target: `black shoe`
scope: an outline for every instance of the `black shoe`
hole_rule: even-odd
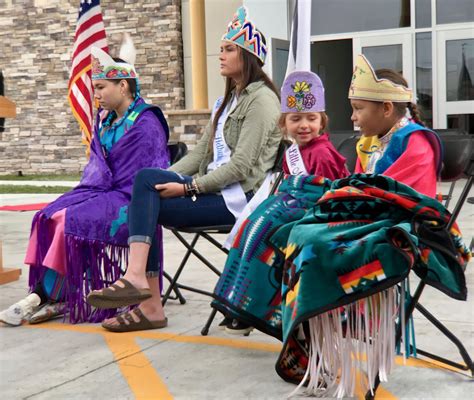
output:
[[[225,327],[225,331],[230,334],[241,335],[248,336],[250,333],[254,328],[251,326],[240,321],[236,319],[233,319],[232,322]]]
[[[233,320],[232,318],[228,317],[224,317],[224,319],[218,324],[218,328],[222,330],[223,330],[227,327],[226,326],[231,324]]]

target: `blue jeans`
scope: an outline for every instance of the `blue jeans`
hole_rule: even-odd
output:
[[[227,208],[221,195],[213,193],[198,195],[195,202],[189,197],[161,198],[154,185],[172,182],[184,183],[191,181],[192,177],[161,169],[142,169],[137,175],[134,182],[132,198],[128,211],[129,243],[137,242],[151,244],[146,271],[149,276],[158,271],[159,267],[158,257],[159,253],[159,244],[154,239],[157,224],[176,228],[183,227],[191,227],[234,224],[235,220],[233,215]],[[246,194],[248,200],[252,197],[253,191]]]

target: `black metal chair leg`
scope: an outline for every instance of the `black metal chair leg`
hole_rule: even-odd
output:
[[[430,358],[434,359],[438,361],[454,367],[465,371],[470,370],[473,377],[474,375],[474,364],[467,351],[460,340],[445,326],[434,316],[424,307],[420,303],[416,303],[416,308],[420,313],[446,336],[449,340],[455,344],[459,351],[462,358],[465,363],[465,365],[460,364],[447,359],[427,352],[419,349],[417,349],[417,352]]]
[[[173,287],[173,290],[176,296],[175,297],[169,296],[168,295],[168,299],[175,300],[179,300],[180,304],[184,305],[186,302],[186,300],[179,289],[179,284]],[[163,271],[163,274],[166,279],[171,283],[172,279],[170,275],[165,271]]]
[[[213,308],[210,314],[205,326],[202,328],[201,333],[202,336],[206,336],[208,334],[209,330],[210,327],[214,319],[217,312],[218,311],[214,308]]]
[[[375,379],[374,384],[373,395],[370,390],[366,393],[365,398],[365,400],[374,400],[377,389],[380,383],[380,379],[378,374]]]
[[[457,181],[453,181],[450,186],[450,187],[447,197],[446,195],[446,200],[444,205],[446,209],[448,209],[450,201],[452,197],[454,189],[456,182]]]
[[[448,224],[447,225],[447,229],[449,230],[452,226],[456,220],[464,203],[468,197],[469,193],[470,190],[473,184],[474,178],[474,176],[469,176],[469,177],[465,185],[458,201],[452,213],[452,215]]]
[[[180,265],[172,280],[171,281],[169,286],[162,299],[162,303],[164,307],[167,301],[172,290],[173,290],[177,283],[177,281],[183,269],[186,264],[189,257],[192,253],[192,252],[188,247],[188,249],[185,255],[182,260]],[[196,243],[199,238],[199,234],[196,234],[193,238],[193,239],[190,246],[193,247]]]
[[[210,242],[220,249],[221,249],[228,253],[227,249],[223,249],[220,244],[220,243],[206,233],[204,232],[197,233],[190,245],[183,236],[177,231],[172,230],[172,232],[179,241],[187,248],[186,259],[192,254],[195,256],[210,269],[217,275],[220,276],[221,272],[208,261],[200,252],[195,249],[195,244],[200,236],[201,237],[206,238]]]
[[[171,229],[172,232],[177,239],[185,246],[187,250],[174,276],[171,280],[170,284],[162,299],[162,304],[165,305],[170,296],[171,291],[175,290],[175,288],[186,290],[212,297],[214,293],[203,290],[182,284],[177,282],[191,254],[195,256],[218,276],[222,273],[208,261],[195,247],[198,240],[201,237],[206,239],[215,246],[228,254],[228,250],[222,247],[220,243],[213,238],[206,232],[200,232],[195,234],[191,242],[188,242],[177,230]]]

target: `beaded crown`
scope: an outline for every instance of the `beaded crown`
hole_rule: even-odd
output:
[[[255,25],[248,17],[248,11],[246,7],[243,6],[238,8],[227,28],[227,32],[223,35],[222,40],[228,41],[233,43],[248,51],[260,59],[262,63],[265,63],[265,59],[267,54],[267,48],[264,42],[262,33],[257,29]]]
[[[357,58],[348,95],[349,99],[356,99],[382,102],[386,101],[397,102],[412,102],[412,90],[402,85],[397,84],[387,79],[381,79],[377,78],[374,69],[364,55],[359,55]]]

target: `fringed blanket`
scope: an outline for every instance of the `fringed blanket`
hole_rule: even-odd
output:
[[[333,182],[331,187],[311,210],[288,230],[285,225],[272,236],[271,242],[286,255],[281,292],[282,300],[281,307],[284,346],[276,365],[277,372],[285,380],[306,385],[308,394],[335,397],[352,396],[355,385],[357,365],[361,360],[361,353],[365,353],[367,364],[367,375],[363,380],[367,388],[372,388],[375,377],[379,372],[382,381],[388,375],[395,354],[394,336],[399,298],[394,286],[406,278],[411,269],[428,284],[459,300],[465,300],[467,291],[462,267],[471,256],[461,241],[456,227],[449,232],[444,228],[451,215],[440,203],[384,176],[353,175]]]
[[[65,231],[66,255],[67,259],[66,272],[66,297],[70,322],[96,322],[114,314],[115,310],[93,310],[84,300],[90,290],[99,289],[113,282],[120,277],[122,266],[128,255],[128,245],[127,208],[130,201],[134,177],[139,170],[146,167],[167,168],[169,164],[169,158],[166,146],[169,134],[168,127],[159,107],[152,107],[141,113],[132,126],[126,133],[113,147],[105,158],[97,133],[98,119],[92,143],[90,159],[85,169],[80,183],[76,188],[60,197],[44,209],[36,214],[32,223],[32,232],[36,227],[38,234],[38,242],[36,252],[36,263],[30,267],[29,285],[32,289],[43,276],[46,268],[43,264],[43,260],[53,240],[54,230],[50,222],[52,215],[66,208]],[[161,229],[157,233],[157,240],[161,241]],[[144,101],[140,100],[137,105]]]
[[[281,282],[283,274],[283,257],[268,244],[268,240],[275,230],[285,224],[289,228],[292,222],[300,220],[304,215],[307,209],[313,206],[316,202],[329,187],[330,181],[318,176],[290,176],[281,183],[278,194],[271,196],[262,203],[258,207],[244,222],[238,232],[229,253],[224,270],[216,286],[214,293],[216,300],[212,303],[213,307],[227,314],[233,315],[240,320],[244,321],[266,333],[281,339]]]

